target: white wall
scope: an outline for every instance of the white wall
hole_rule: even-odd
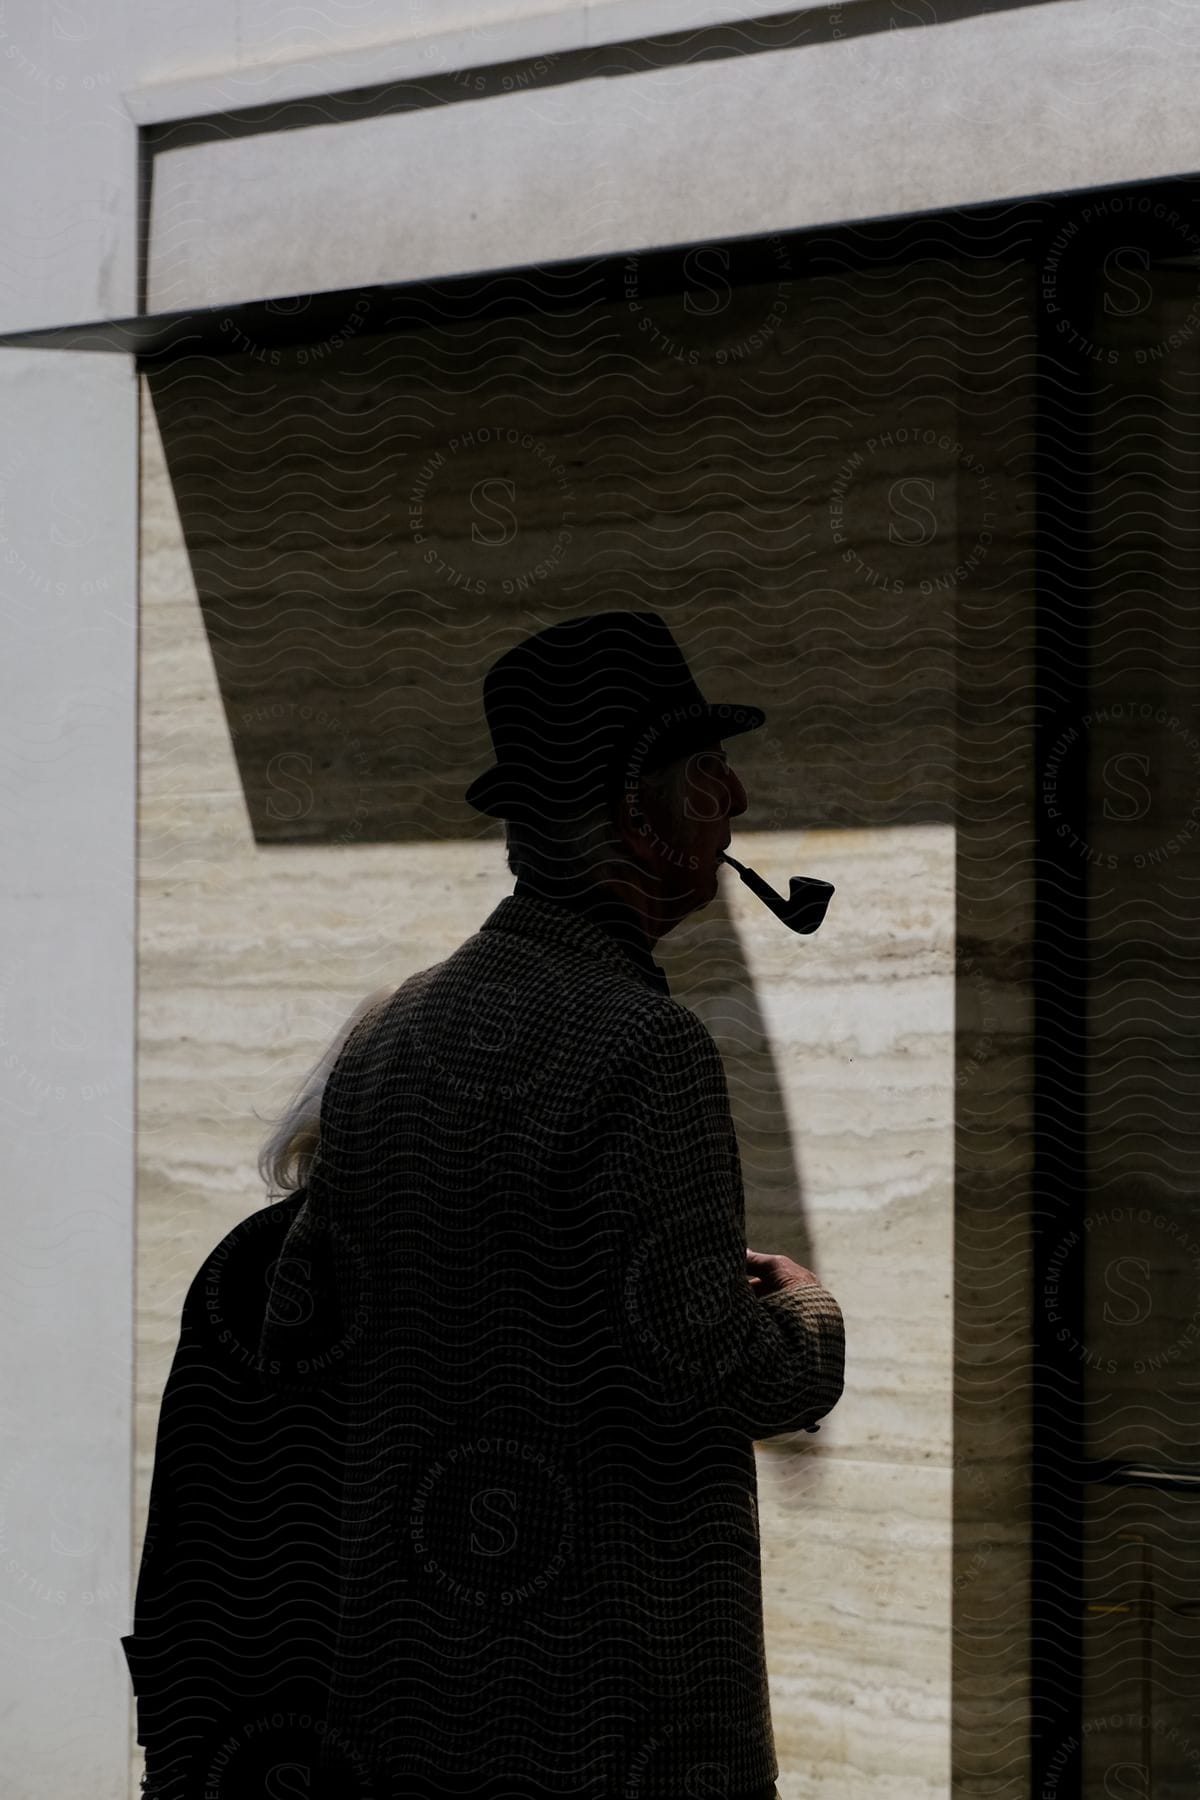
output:
[[[904,213],[1193,172],[1200,164],[1200,120],[1191,100],[1200,61],[1200,9],[1152,0],[1052,0],[902,29],[858,30],[859,0],[812,7],[813,42],[762,51],[779,0],[597,0],[333,0],[315,11],[287,0],[209,0],[166,8],[145,0],[107,0],[102,10],[59,0],[11,0],[0,19],[0,100],[12,179],[0,186],[0,330],[13,331],[129,314],[136,309],[136,123],[525,59],[530,83],[522,91],[370,122],[209,144],[158,159],[151,305],[179,307],[428,275]],[[554,87],[553,59],[579,47],[721,23],[760,53]]]
[[[769,27],[754,29],[752,22],[797,10],[785,0],[326,0],[318,12],[273,0],[215,0],[186,19],[149,9],[144,23],[143,84],[129,99],[139,122],[183,117],[503,62],[551,60],[581,48],[725,24],[749,24],[745,45],[765,41]],[[844,14],[863,0],[841,0],[812,9],[813,31],[840,29]],[[546,70],[532,67],[527,72],[535,79]]]
[[[0,1341],[6,1400],[0,1419],[0,1686],[7,1720],[3,1789],[7,1800],[113,1800],[124,1795],[130,1688],[118,1637],[128,1629],[130,1596],[134,1107],[137,592],[136,522],[137,388],[130,358],[2,349],[0,363],[0,803],[5,852],[0,868],[0,1118],[5,1256]]]
[[[6,0],[0,11],[0,153],[5,178],[0,184],[0,333],[132,315],[137,309],[137,124],[524,59],[529,79],[536,81],[556,56],[588,45],[792,11],[779,0],[495,0],[325,0],[316,8],[285,0]],[[843,0],[829,10],[840,17],[860,0]]]
[[[127,358],[0,350],[0,715],[6,855],[0,877],[0,1081],[7,1260],[0,1357],[16,1376],[0,1420],[0,1692],[27,1752],[5,1761],[5,1800],[107,1799],[125,1792],[129,1689],[118,1640],[129,1623],[136,811],[136,391]],[[1200,166],[1200,14],[1159,0],[1053,0],[917,29],[851,36],[846,3],[815,8],[832,42],[445,107],[368,124],[219,143],[161,159],[156,200],[153,304],[184,306],[847,220],[1194,171]],[[137,123],[504,60],[784,10],[763,0],[580,0],[543,15],[532,0],[326,0],[316,8],[283,0],[9,0],[0,16],[0,99],[6,179],[0,185],[0,330],[11,332],[132,314],[137,307]]]
[[[4,179],[0,183],[0,331],[15,331],[131,314],[136,308],[137,129],[121,94],[133,82],[136,63],[127,40],[134,0],[11,0],[0,12],[0,144]]]
[[[209,142],[165,152],[156,159],[150,257],[151,307],[166,310],[480,270],[983,203],[995,199],[1162,177],[1200,169],[1200,114],[1193,101],[1200,60],[1200,8],[1173,8],[1167,23],[1160,0],[1064,0],[974,16],[920,29],[887,30],[789,49],[491,96],[371,119]]]

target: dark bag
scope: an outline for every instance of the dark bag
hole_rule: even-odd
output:
[[[304,1189],[253,1213],[224,1238],[195,1276],[184,1304],[179,1341],[162,1400],[132,1632],[122,1640],[137,1706],[138,1740],[146,1749],[145,1795],[170,1800],[217,1795],[223,1800],[275,1791],[320,1794],[328,1681],[335,1635],[338,1560],[337,1505],[345,1439],[335,1382],[306,1393],[282,1392],[262,1376],[257,1357],[268,1298],[285,1236],[304,1199]],[[352,1778],[341,1785],[340,1800],[356,1800]]]

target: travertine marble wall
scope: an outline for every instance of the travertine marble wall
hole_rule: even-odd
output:
[[[778,884],[792,872],[820,873],[838,888],[827,922],[811,940],[790,935],[728,874],[721,899],[660,947],[675,992],[698,1010],[722,1044],[745,1158],[750,1243],[811,1261],[843,1302],[851,1351],[846,1397],[817,1439],[759,1447],[766,1622],[783,1792],[945,1793],[948,1775],[953,1051],[953,836],[945,826],[738,835],[747,859]],[[139,1060],[138,1541],[141,1545],[157,1414],[187,1286],[208,1250],[263,1198],[253,1162],[268,1117],[362,996],[448,954],[512,887],[499,842],[258,848],[251,835],[152,410],[147,409],[144,472]]]
[[[777,884],[806,871],[837,885],[827,922],[813,939],[791,936],[728,874],[719,900],[660,946],[675,992],[710,1024],[726,1060],[746,1175],[749,1242],[811,1263],[842,1300],[849,1342],[847,1394],[818,1437],[759,1446],[765,1611],[782,1795],[924,1797],[951,1791],[952,1701],[962,1743],[956,1791],[1018,1794],[1024,1750],[1021,1459],[1024,1195],[1018,1178],[976,1238],[955,1217],[955,1133],[979,1106],[994,1158],[996,1100],[1018,1122],[1024,1019],[1020,998],[1027,776],[1019,734],[978,728],[959,715],[962,667],[985,674],[999,637],[1017,687],[1028,674],[1022,392],[1026,296],[1010,274],[953,287],[937,269],[851,291],[839,280],[742,290],[714,333],[676,298],[654,297],[652,335],[627,300],[571,332],[545,319],[343,343],[336,360],[243,355],[160,370],[145,412],[142,627],[138,1457],[140,1542],[157,1410],[187,1284],[208,1249],[261,1199],[253,1162],[263,1124],[362,996],[448,954],[511,887],[498,834],[461,805],[461,786],[488,758],[477,680],[507,642],[553,617],[637,603],[664,610],[712,694],[762,700],[772,719],[737,755],[752,801],[734,848]],[[557,482],[473,445],[441,495],[423,496],[426,541],[411,531],[413,472],[479,415],[537,427],[574,482],[570,536],[549,562],[563,501]],[[964,746],[984,797],[1008,794],[1003,893],[979,886],[964,953],[954,780]],[[973,377],[987,389],[989,348],[1011,390],[966,412],[961,375],[945,352],[975,305]],[[954,608],[986,579],[987,593],[962,632]],[[754,358],[717,362],[710,346],[750,344]],[[437,583],[424,551],[467,578]],[[510,502],[518,536],[495,528]],[[550,573],[504,590],[541,562]],[[911,390],[897,406],[897,362]]]

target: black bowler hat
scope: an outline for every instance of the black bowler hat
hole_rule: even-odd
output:
[[[703,695],[665,621],[654,612],[611,611],[556,623],[523,640],[499,658],[485,676],[482,695],[497,762],[471,783],[464,797],[478,811],[496,817],[573,816],[602,801],[617,802],[624,787],[634,788],[640,774],[720,739],[758,728],[765,722],[765,711],[751,704],[710,703]]]

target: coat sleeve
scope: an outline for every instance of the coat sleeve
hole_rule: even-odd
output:
[[[691,1411],[716,1410],[755,1441],[812,1426],[835,1406],[844,1387],[844,1322],[839,1304],[822,1284],[802,1284],[760,1298],[749,1288],[740,1160],[720,1053],[703,1023],[678,1001],[655,1006],[601,1085],[598,1122],[604,1206],[611,1208],[621,1254],[618,1335],[634,1371],[644,1377],[647,1395]]]

